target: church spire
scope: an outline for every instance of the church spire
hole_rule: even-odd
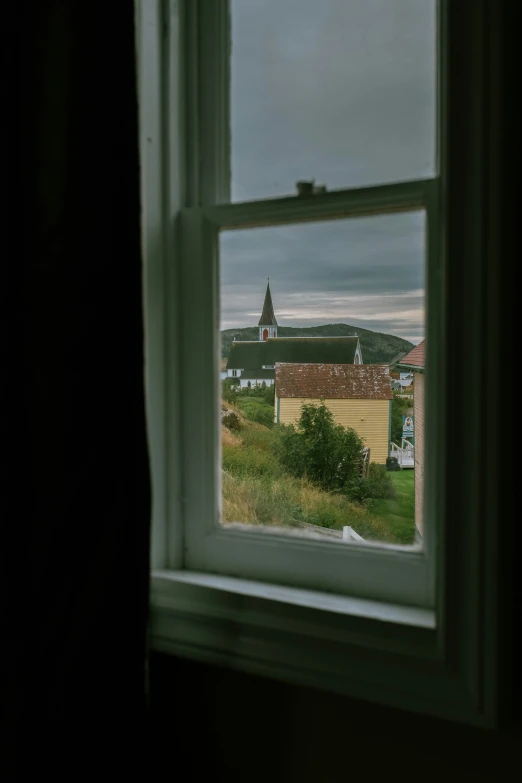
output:
[[[268,339],[268,337],[277,337],[277,322],[275,316],[270,290],[269,279],[268,280],[262,313],[258,324],[259,328],[259,337],[260,341],[264,341]]]

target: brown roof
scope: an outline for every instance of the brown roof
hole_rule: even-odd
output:
[[[419,344],[403,357],[398,364],[401,365],[405,365],[413,367],[418,367],[424,370],[425,364],[425,340],[422,340]]]
[[[393,399],[388,365],[317,364],[276,363],[276,396],[285,398],[294,397],[310,399]]]

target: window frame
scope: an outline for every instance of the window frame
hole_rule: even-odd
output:
[[[431,546],[435,556],[433,600],[415,608],[399,594],[386,601],[349,585],[344,595],[226,574],[203,572],[191,552],[190,534],[180,523],[187,509],[187,407],[204,412],[201,395],[191,379],[180,389],[179,379],[188,367],[187,355],[177,338],[187,329],[182,298],[198,264],[180,264],[187,242],[210,242],[215,229],[230,222],[231,208],[245,225],[252,205],[214,206],[226,196],[222,173],[227,170],[229,153],[223,145],[221,121],[208,137],[208,115],[215,111],[228,114],[228,104],[201,76],[210,61],[223,77],[229,64],[220,60],[217,39],[227,27],[224,1],[137,0],[143,208],[147,407],[153,488],[151,643],[153,648],[262,674],[477,725],[494,727],[498,720],[497,649],[488,636],[496,620],[494,567],[486,553],[496,550],[497,534],[486,513],[499,494],[497,472],[485,473],[477,449],[480,430],[487,420],[486,391],[481,384],[486,358],[474,349],[491,343],[492,323],[484,314],[495,313],[491,244],[483,239],[492,212],[484,186],[492,139],[486,132],[488,96],[486,52],[492,29],[487,15],[494,12],[481,0],[464,24],[453,1],[441,0],[439,22],[450,48],[440,53],[444,83],[451,54],[460,44],[459,103],[466,107],[449,158],[448,178],[443,170],[442,200],[431,206],[441,212],[440,252],[459,259],[459,264],[438,270],[439,284],[448,294],[440,329],[459,333],[471,349],[457,361],[442,348],[450,346],[449,336],[429,350],[428,366],[439,367],[445,394],[434,402],[442,413],[450,404],[471,447],[466,471],[459,484],[449,470],[443,473],[443,494],[433,493],[426,504],[441,498],[458,509],[461,524],[455,530],[441,524]],[[464,279],[469,282],[458,305],[451,287]],[[470,200],[463,224],[457,226],[462,196]],[[463,382],[473,388],[473,398],[464,400]],[[388,552],[383,559],[402,558],[403,552]],[[190,87],[204,84],[196,101]],[[185,151],[190,150],[189,165],[180,165]],[[439,144],[446,139],[443,116]],[[212,16],[202,30],[197,23]],[[459,104],[449,96],[450,110]],[[217,172],[214,177],[201,176],[208,171]],[[185,231],[187,220],[196,230]],[[325,210],[333,203],[328,193]]]
[[[219,379],[219,270],[218,237],[221,229],[283,224],[387,214],[425,208],[427,223],[436,222],[439,181],[434,179],[334,192],[309,199],[292,197],[236,204],[205,205],[182,210],[180,222],[181,245],[180,256],[191,264],[183,264],[180,300],[185,333],[182,350],[183,373],[192,379],[183,396],[185,493],[184,512],[185,567],[193,570],[329,592],[432,609],[434,605],[434,528],[427,513],[424,547],[412,546],[411,550],[392,545],[335,541],[328,539],[306,538],[303,531],[267,529],[238,524],[218,526],[221,503],[220,396]],[[430,314],[434,331],[442,329],[438,302]],[[427,361],[429,376],[434,380],[441,375],[428,352]],[[440,466],[432,458],[425,471],[432,476],[440,474]],[[440,515],[439,496],[429,506],[431,513]],[[431,403],[441,397],[431,391]],[[441,273],[434,268],[431,277]],[[427,230],[430,237],[437,232]]]

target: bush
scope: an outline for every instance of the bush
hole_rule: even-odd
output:
[[[267,427],[272,427],[274,423],[274,411],[273,407],[267,405],[263,402],[251,399],[243,399],[239,400],[236,400],[244,414],[245,417],[251,421],[261,424]]]
[[[241,429],[241,422],[236,412],[231,410],[227,410],[222,412],[221,423],[230,430],[237,431]]]
[[[368,480],[371,488],[371,497],[377,499],[395,499],[397,495],[396,487],[390,475],[385,466],[375,463],[370,463]]]
[[[407,414],[411,409],[411,402],[394,395],[391,412],[391,441],[401,446],[403,426],[402,421],[402,416]]]
[[[238,388],[239,380],[238,378],[225,378],[222,382],[222,398],[228,402],[234,401],[236,397],[238,392],[236,389]]]
[[[284,427],[276,448],[280,462],[290,474],[299,477],[305,477],[325,490],[334,491],[341,491],[347,483],[359,475],[361,453],[364,443],[353,429],[347,429],[335,423],[331,412],[322,401],[320,405],[309,404],[303,406],[301,415],[297,428],[292,425]]]
[[[275,384],[270,385],[272,386],[267,386],[263,394],[263,396],[265,403],[273,406],[275,402]]]
[[[240,399],[247,398],[257,398],[261,403],[263,400],[263,392],[260,387],[254,385],[250,385],[252,386],[238,387],[236,397]],[[239,383],[239,379],[237,379]]]
[[[396,489],[385,466],[375,463],[371,463],[369,469],[369,474],[367,478],[363,478],[359,476],[351,479],[346,484],[343,491],[350,500],[355,501],[370,507],[372,499],[396,499]]]

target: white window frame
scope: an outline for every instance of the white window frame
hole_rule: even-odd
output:
[[[228,21],[226,0],[137,0],[145,276],[147,406],[153,489],[151,636],[153,648],[309,685],[483,726],[495,725],[498,715],[495,649],[485,641],[495,619],[492,599],[496,585],[485,554],[495,539],[485,512],[497,489],[495,475],[484,475],[477,445],[487,406],[481,388],[484,337],[488,299],[488,250],[479,227],[488,216],[482,191],[487,140],[476,130],[485,126],[486,99],[483,63],[488,28],[485,8],[471,16],[466,32],[467,61],[462,67],[461,89],[468,112],[462,121],[470,133],[462,147],[456,186],[443,169],[440,181],[426,180],[330,193],[303,200],[292,197],[244,204],[227,204],[229,159],[226,38]],[[215,526],[219,505],[219,351],[217,235],[220,229],[397,211],[425,207],[430,227],[436,221],[441,230],[428,232],[429,255],[440,260],[428,266],[427,349],[427,443],[438,443],[450,392],[462,435],[470,445],[469,460],[459,481],[446,469],[443,449],[431,449],[432,459],[426,466],[425,511],[426,534],[423,552],[306,539]],[[440,0],[439,25],[443,41],[456,41],[455,13],[449,13],[450,0]],[[449,325],[469,349],[455,365],[449,352]],[[457,194],[470,197],[465,219],[457,229]],[[447,136],[444,111],[440,114],[439,153]],[[468,285],[456,294],[453,288],[461,274]],[[468,383],[474,394],[469,400],[458,394]],[[446,52],[440,49],[443,94]],[[449,264],[459,247],[458,267]],[[456,560],[452,554],[465,551],[467,557]]]

